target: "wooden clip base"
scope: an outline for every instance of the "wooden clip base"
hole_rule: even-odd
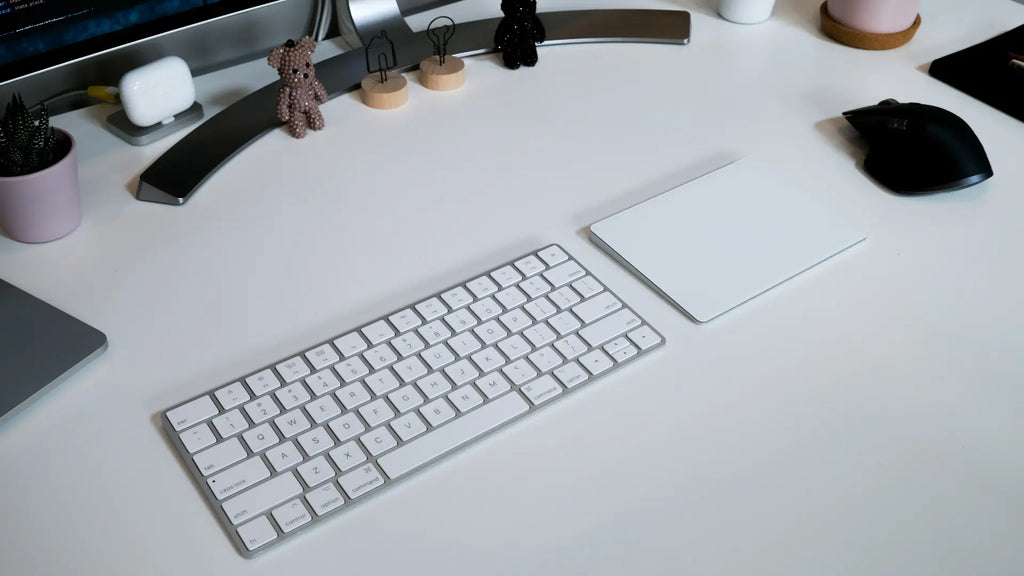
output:
[[[449,55],[445,57],[444,65],[440,64],[439,56],[431,56],[422,60],[420,64],[420,77],[422,85],[429,89],[437,91],[450,91],[461,87],[465,81],[465,65],[462,59]]]
[[[378,74],[374,73],[363,79],[361,83],[361,94],[363,103],[372,108],[384,110],[397,108],[405,104],[408,100],[408,90],[406,78],[399,74],[393,74],[389,76],[388,80],[382,83]]]
[[[918,14],[911,26],[905,30],[898,32],[886,34],[878,34],[866,32],[849,27],[833,19],[827,11],[827,0],[820,7],[821,28],[830,37],[843,44],[857,48],[869,50],[887,50],[902,46],[911,40],[920,26],[922,17]]]

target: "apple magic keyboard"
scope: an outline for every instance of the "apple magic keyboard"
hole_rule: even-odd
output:
[[[360,503],[497,429],[561,399],[624,364],[632,362],[663,343],[663,337],[564,250],[555,244],[494,268],[331,339],[309,347],[167,410],[161,418],[165,431],[240,553],[250,557]]]

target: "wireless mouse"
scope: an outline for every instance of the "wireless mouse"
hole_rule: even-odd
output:
[[[864,165],[867,172],[880,183],[893,191],[901,194],[916,195],[967,188],[993,176],[993,171],[981,142],[967,123],[956,115],[942,108],[918,103],[903,103],[890,99],[875,105],[843,112],[843,115],[868,143],[869,149]]]

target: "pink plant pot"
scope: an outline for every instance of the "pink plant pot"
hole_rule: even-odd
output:
[[[78,227],[82,217],[75,142],[71,135],[56,128],[58,146],[65,145],[67,152],[64,157],[54,165],[34,173],[10,177],[0,177],[0,229],[13,240],[29,243],[39,243],[51,241],[66,236]]]
[[[857,30],[874,34],[891,34],[906,30],[912,26],[917,16],[920,5],[920,0],[827,0],[827,9],[830,16],[840,23]]]

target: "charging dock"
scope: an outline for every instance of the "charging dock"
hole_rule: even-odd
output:
[[[107,128],[121,139],[135,146],[143,146],[167,136],[198,122],[205,115],[201,103],[195,102],[189,108],[177,114],[169,122],[162,122],[146,127],[138,127],[130,121],[124,110],[116,112],[107,117]]]

